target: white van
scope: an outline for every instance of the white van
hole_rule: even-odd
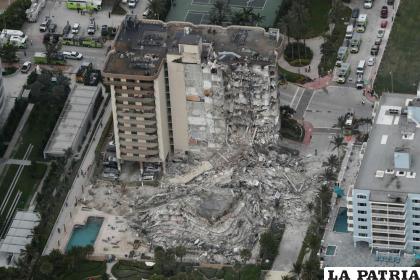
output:
[[[365,69],[366,63],[366,61],[364,60],[360,60],[357,67],[356,72],[358,74],[363,74]]]
[[[347,25],[345,38],[347,39],[351,39],[353,35],[353,31],[354,31],[353,25],[349,24],[350,25]]]

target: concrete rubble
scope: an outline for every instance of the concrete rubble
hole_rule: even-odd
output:
[[[319,164],[313,157],[301,157],[293,155],[296,151],[276,146],[260,145],[236,147],[227,146],[223,149],[201,156],[191,153],[168,165],[167,175],[162,178],[159,186],[155,187],[142,186],[130,187],[108,183],[103,182],[90,191],[91,196],[86,199],[87,206],[115,215],[124,216],[128,221],[129,226],[137,235],[142,244],[151,245],[160,245],[167,248],[183,244],[188,249],[189,257],[195,261],[225,263],[229,263],[239,259],[239,251],[244,248],[252,249],[254,261],[257,254],[259,234],[274,224],[289,224],[295,221],[308,219],[309,214],[306,206],[320,182],[317,173],[320,168],[313,168]],[[185,174],[194,174],[194,177],[184,184]]]

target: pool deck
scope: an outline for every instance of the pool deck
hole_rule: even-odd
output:
[[[96,240],[94,244],[94,250],[93,257],[104,257],[107,255],[114,255],[118,258],[126,258],[133,249],[133,243],[136,238],[132,231],[129,230],[127,222],[122,217],[109,214],[94,209],[90,209],[82,206],[79,206],[74,209],[74,215],[71,224],[67,224],[68,227],[63,236],[60,243],[60,251],[64,252],[71,235],[73,227],[76,225],[84,225],[86,222],[88,217],[92,216],[97,217],[103,217],[104,219]],[[141,252],[145,251],[145,247],[140,247],[137,251]]]

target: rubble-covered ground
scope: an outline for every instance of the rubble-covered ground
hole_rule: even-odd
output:
[[[142,186],[133,187],[121,186],[110,187],[108,183],[102,183],[109,191],[102,191],[100,185],[97,191],[93,190],[92,195],[87,201],[87,205],[112,214],[124,216],[129,222],[131,229],[136,232],[143,244],[160,245],[164,247],[172,247],[184,244],[191,256],[198,257],[197,261],[216,262],[230,262],[239,258],[239,251],[244,248],[252,249],[254,258],[258,251],[259,234],[267,229],[273,223],[290,224],[297,220],[307,220],[310,214],[307,208],[307,203],[312,200],[313,194],[319,184],[318,176],[321,169],[319,159],[312,157],[301,157],[291,150],[272,146],[255,146],[233,147],[228,146],[209,155],[199,157],[190,153],[188,157],[178,159],[176,163],[170,163],[166,173],[158,187]],[[196,171],[203,166],[203,162],[207,163],[202,174]],[[184,175],[191,174],[191,178]],[[185,183],[186,177],[190,181]]]

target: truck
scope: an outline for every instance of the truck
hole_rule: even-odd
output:
[[[80,36],[73,34],[67,34],[62,37],[62,43],[63,45],[76,46],[88,47],[95,48],[99,48],[103,47],[103,44],[101,39],[97,37],[84,36]]]
[[[373,7],[373,4],[374,0],[364,0],[364,8],[369,9]]]
[[[343,63],[340,68],[338,72],[338,78],[337,82],[340,83],[344,83],[346,82],[348,77],[350,74],[351,69],[350,68],[350,64],[348,63]]]
[[[95,11],[101,10],[102,4],[102,0],[67,0],[66,2],[66,6],[68,9],[90,11],[96,10]]]
[[[338,51],[337,56],[336,66],[339,67],[341,67],[341,64],[345,62],[346,62],[348,56],[349,50],[348,52],[348,47],[342,46],[341,46]]]
[[[356,31],[360,33],[365,32],[368,21],[368,19],[367,14],[360,14],[356,22]]]
[[[27,45],[28,36],[23,33],[22,31],[18,30],[7,29],[3,29],[1,33],[0,34],[0,45],[2,46],[6,44],[11,44],[19,48],[25,48],[27,47],[26,43]]]
[[[362,41],[360,35],[358,34],[354,34],[352,40],[351,38],[350,48],[350,52],[353,53],[358,53],[360,48],[361,42]]]
[[[31,0],[31,6],[25,11],[28,22],[36,22],[42,10],[45,6],[46,3],[45,0]]]
[[[44,52],[36,52],[33,57],[35,63],[38,64],[52,64],[63,65],[65,64],[65,60],[63,55],[61,55],[58,53],[52,54],[50,59],[48,62],[47,54]]]

